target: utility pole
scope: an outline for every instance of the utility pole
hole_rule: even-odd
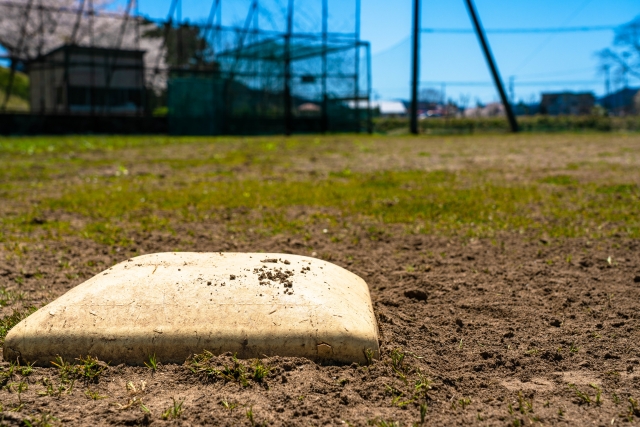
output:
[[[610,67],[609,65],[605,65],[604,67],[605,81],[605,92],[606,96],[610,95]]]
[[[510,97],[511,103],[512,105],[516,103],[515,90],[515,76],[511,75],[509,79],[509,87]]]
[[[413,11],[413,26],[412,49],[412,69],[411,92],[410,125],[410,130],[412,134],[416,135],[419,133],[418,128],[418,95],[419,73],[419,58],[420,18],[420,0],[414,0]]]
[[[508,99],[499,73],[485,35],[484,30],[480,22],[473,0],[465,0],[467,7],[469,13],[475,28],[477,36],[483,50],[484,54],[495,84],[497,88],[507,116],[510,126],[512,132],[517,133],[518,131],[518,125],[510,103]]]

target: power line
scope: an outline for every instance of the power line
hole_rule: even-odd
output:
[[[583,32],[606,31],[618,30],[619,26],[613,25],[600,25],[598,26],[587,26],[565,27],[532,28],[513,28],[491,29],[486,29],[485,32],[495,34],[520,34],[543,33],[562,33]],[[423,28],[422,33],[438,33],[461,34],[474,34],[474,29],[458,28]]]
[[[523,68],[536,56],[552,41],[556,33],[553,33],[543,41],[530,55],[526,57],[524,61],[519,64],[511,74],[516,74]],[[563,27],[567,25],[587,7],[593,0],[585,0],[575,11],[562,22],[561,27]]]
[[[585,85],[600,84],[601,80],[577,80],[555,81],[518,81],[516,86],[556,86]],[[421,81],[420,85],[428,85],[435,86],[443,84],[456,87],[460,86],[485,87],[489,87],[494,85],[494,83],[487,81]]]

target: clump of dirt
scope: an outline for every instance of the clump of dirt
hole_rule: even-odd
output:
[[[640,391],[640,290],[636,281],[640,270],[639,243],[621,238],[595,242],[584,239],[544,240],[513,232],[482,240],[409,234],[400,226],[386,226],[373,240],[364,226],[342,230],[339,239],[331,239],[319,229],[300,246],[298,236],[231,235],[208,224],[192,224],[174,232],[134,235],[135,249],[108,247],[86,240],[69,238],[34,244],[26,257],[4,257],[0,264],[0,288],[25,291],[24,306],[37,305],[56,297],[113,264],[134,255],[170,250],[203,251],[258,251],[316,255],[350,270],[368,282],[381,334],[381,357],[367,365],[321,365],[305,359],[266,356],[259,361],[234,359],[233,355],[198,355],[181,365],[164,365],[159,360],[155,369],[110,365],[90,381],[71,377],[62,368],[13,367],[3,362],[0,375],[3,424],[18,425],[28,419],[33,424],[50,416],[70,425],[145,424],[171,421],[186,425],[364,425],[397,422],[407,426],[423,421],[435,425],[526,425],[537,422],[568,425],[638,423]],[[295,286],[295,274],[304,274],[308,266],[298,273],[276,260],[254,271],[267,286]],[[3,316],[21,306],[2,307]]]
[[[265,266],[258,268],[254,268],[253,273],[258,275],[259,283],[262,286],[272,286],[275,284],[280,284],[284,286],[284,293],[290,295],[294,293],[293,289],[293,280],[294,272],[290,270],[276,267],[274,268],[269,268]],[[260,261],[264,263],[278,263],[279,259],[268,259]],[[289,265],[290,261],[280,261],[284,264]]]

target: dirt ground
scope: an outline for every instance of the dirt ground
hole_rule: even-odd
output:
[[[279,426],[372,425],[376,426],[445,425],[519,426],[534,425],[640,425],[640,241],[623,236],[592,240],[586,237],[549,238],[529,230],[499,232],[487,238],[410,233],[404,224],[379,224],[374,230],[367,222],[316,223],[305,237],[287,232],[264,235],[229,229],[225,224],[214,220],[175,226],[172,232],[160,231],[142,233],[132,227],[132,247],[109,246],[75,235],[31,241],[25,256],[10,256],[6,245],[0,255],[0,287],[26,293],[28,300],[48,302],[107,267],[135,254],[169,251],[264,251],[316,256],[335,263],[362,277],[369,285],[381,334],[381,358],[366,366],[322,366],[305,359],[274,357],[262,359],[271,370],[265,381],[237,381],[193,373],[189,365],[160,365],[155,372],[145,367],[107,366],[97,378],[69,381],[58,368],[33,368],[32,372],[6,374],[0,396],[0,425],[266,425]],[[558,158],[550,155],[532,174],[550,170]],[[346,164],[319,160],[314,167],[342,170]],[[232,366],[232,357],[228,354],[212,358],[212,365]],[[321,208],[300,208],[296,216],[309,217],[323,213]],[[498,155],[478,153],[477,162],[488,161],[494,168]],[[518,157],[529,165],[536,162],[525,151]],[[8,362],[2,362],[3,375],[11,370]],[[252,361],[238,361],[250,371]],[[632,144],[640,148],[638,137]]]

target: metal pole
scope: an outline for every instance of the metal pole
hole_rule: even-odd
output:
[[[465,0],[466,2],[467,8],[474,25],[475,29],[493,78],[495,84],[497,88],[507,116],[510,125],[511,131],[515,133],[518,132],[518,125],[510,103],[508,99],[500,76],[485,35],[484,30],[481,24],[476,10],[472,0]]]
[[[93,0],[89,0],[89,26],[90,52],[91,52],[90,59],[90,89],[89,93],[90,99],[90,113],[93,118],[95,111],[95,88],[96,84],[95,77],[96,72],[95,59],[95,52],[94,45],[95,41],[94,36],[94,18],[95,12],[94,7]]]
[[[284,93],[285,135],[291,135],[293,131],[292,101],[291,88],[291,59],[290,55],[291,51],[291,40],[293,29],[293,16],[294,0],[289,0],[288,4],[287,21],[287,32],[285,36],[285,59],[284,64],[285,68],[284,73]]]
[[[141,62],[141,68],[140,72],[138,76],[140,80],[138,82],[141,89],[139,101],[139,105],[137,107],[137,115],[141,116],[145,113],[146,97],[146,90],[145,73],[144,58]],[[140,51],[140,20],[139,1],[135,0],[135,7],[134,11],[135,17],[135,49]]]
[[[418,95],[419,73],[419,57],[420,19],[420,0],[414,0],[413,11],[413,29],[412,52],[412,69],[411,92],[410,123],[410,130],[412,134],[416,135],[419,133],[418,126]]]
[[[510,97],[512,105],[516,103],[515,88],[515,76],[511,75],[509,79],[509,87]]]
[[[356,35],[355,46],[355,64],[354,87],[355,112],[355,116],[357,127],[356,131],[359,133],[361,131],[360,116],[360,107],[359,103],[360,99],[359,88],[360,66],[360,36],[361,26],[360,22],[361,14],[361,0],[356,0],[356,30],[355,37]]]
[[[371,101],[372,83],[371,57],[371,51],[369,42],[366,44],[367,66],[367,130],[369,134],[373,134],[372,117]]]
[[[176,50],[177,54],[177,66],[180,68],[183,64],[183,40],[182,11],[182,0],[178,0],[177,7],[177,13],[176,11],[178,28],[176,40],[177,46]]]
[[[329,130],[328,111],[327,77],[328,69],[327,54],[328,32],[328,0],[322,0],[322,43],[323,47],[322,54],[322,122],[322,132],[325,133]]]

